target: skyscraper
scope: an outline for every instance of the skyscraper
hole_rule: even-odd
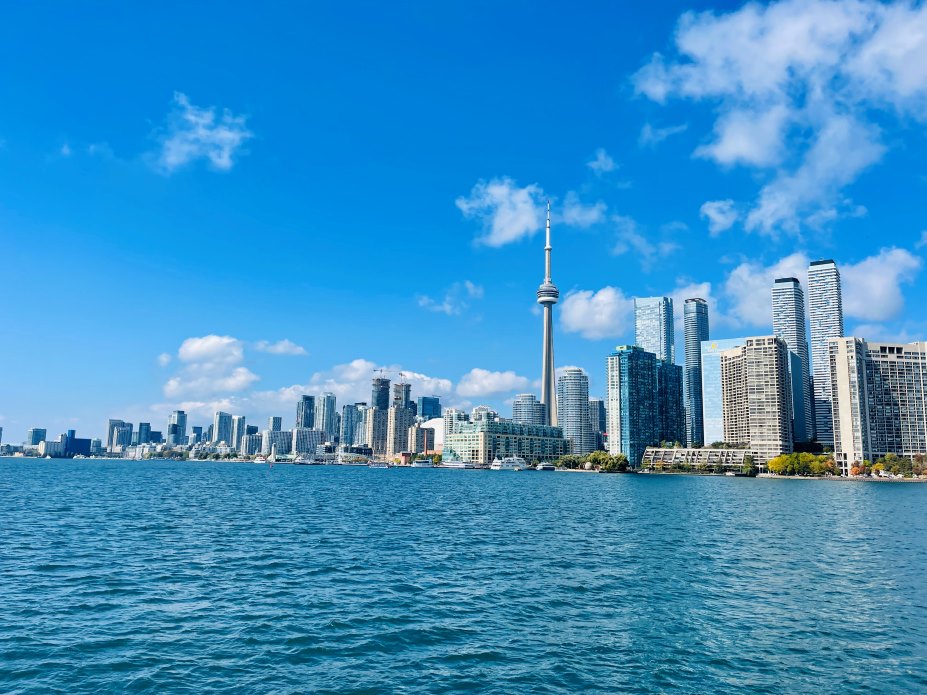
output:
[[[684,308],[685,372],[685,397],[686,439],[688,446],[701,446],[704,442],[704,429],[702,405],[701,342],[709,340],[709,322],[707,301],[700,298],[685,299]]]
[[[686,418],[684,392],[684,371],[682,366],[658,359],[655,363],[657,410],[657,425],[659,442],[684,443],[686,438]]]
[[[44,428],[30,428],[26,434],[25,446],[38,446],[41,442],[46,440],[47,434],[47,430]],[[108,433],[108,441],[111,445],[112,428]],[[112,422],[122,424],[122,421],[117,421]]]
[[[631,466],[637,468],[640,464],[646,447],[657,445],[660,441],[658,424],[656,362],[655,355],[638,346],[619,346],[607,358],[607,420],[608,450],[611,455],[625,454]]]
[[[315,418],[315,429],[325,431],[328,442],[336,442],[338,435],[338,422],[336,406],[336,396],[330,392],[326,392],[316,397]]]
[[[223,442],[229,445],[232,444],[232,415],[221,411],[217,411],[214,416],[213,429],[213,442],[218,443]]]
[[[811,344],[811,358],[816,438],[822,444],[833,445],[834,441],[831,396],[831,380],[828,342],[830,338],[843,337],[844,331],[840,274],[834,260],[811,261],[808,274],[809,317]]]
[[[604,438],[607,430],[606,409],[605,402],[602,398],[589,398],[590,418],[592,429],[596,442],[596,449],[600,450],[604,448],[605,439]]]
[[[673,302],[671,298],[665,297],[634,298],[635,318],[635,343],[646,351],[654,354],[658,358],[675,364],[675,348]]]
[[[107,445],[107,449],[111,448],[113,444],[113,432],[115,426],[125,424],[123,420],[117,419],[110,419],[108,420],[106,441]],[[44,433],[43,438],[44,440]]]
[[[346,404],[342,408],[339,437],[339,444],[343,446],[353,446],[364,442],[357,441],[358,425],[362,419],[363,409],[366,404],[360,403],[355,404]]]
[[[271,416],[268,420],[268,430],[273,431],[282,431],[282,417],[278,416]]]
[[[543,404],[538,400],[534,394],[525,393],[516,395],[513,401],[512,408],[512,420],[517,423],[539,425],[545,424],[545,412]]]
[[[228,442],[231,447],[240,452],[242,441],[247,432],[246,417],[240,415],[232,417],[232,424],[231,441]]]
[[[575,367],[570,367],[563,370],[557,381],[558,426],[562,429],[564,438],[571,440],[571,453],[582,455],[590,453],[595,449],[595,440],[589,414],[589,380],[583,370]]]
[[[372,381],[372,388],[370,405],[381,410],[385,413],[390,405],[390,379],[381,377],[375,377]]]
[[[542,361],[541,400],[547,425],[554,426],[558,425],[555,385],[554,353],[553,338],[553,306],[559,300],[559,289],[552,283],[551,272],[551,249],[550,204],[548,200],[547,211],[545,257],[545,277],[537,292],[537,301],[543,308],[543,338]]]
[[[315,419],[315,400],[313,396],[309,395],[302,395],[297,403],[296,414],[296,428],[313,428]]]
[[[417,399],[417,405],[418,415],[427,420],[435,418],[439,418],[443,415],[440,400],[437,396],[422,396]]]
[[[802,442],[811,441],[814,437],[814,420],[809,355],[806,328],[804,295],[799,280],[793,277],[776,278],[772,290],[773,334],[784,340],[789,350],[797,356],[798,371],[790,370],[795,397],[793,399],[793,426],[795,441]]]
[[[169,417],[167,430],[168,434],[167,444],[174,446],[186,443],[187,421],[187,416],[184,410],[174,410]],[[174,426],[173,430],[170,426]]]
[[[396,406],[394,405],[388,409],[387,418],[387,455],[394,456],[399,454],[407,449],[408,443],[408,435],[409,429],[414,422],[414,417],[411,411],[407,408]]]
[[[393,385],[393,405],[399,407],[411,410],[410,405],[412,404],[411,395],[411,384],[400,382]],[[402,379],[402,374],[399,375]]]
[[[702,408],[704,435],[704,444],[708,445],[719,442],[724,442],[723,409],[720,356],[723,351],[743,345],[746,339],[742,338],[704,341],[701,346],[702,384]]]

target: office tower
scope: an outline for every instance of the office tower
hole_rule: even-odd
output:
[[[245,429],[245,434],[248,435],[259,434],[259,430],[258,426],[254,425],[247,425]]]
[[[371,447],[374,456],[383,456],[387,454],[387,442],[388,410],[382,410],[377,407],[371,407],[365,413],[365,420],[366,430],[365,435],[366,445]]]
[[[605,400],[598,398],[589,398],[590,421],[593,433],[595,438],[596,450],[600,450],[604,449],[605,441],[605,437],[607,430],[606,413]]]
[[[435,449],[435,428],[425,427],[419,423],[413,423],[408,432],[408,439],[406,451],[416,454],[425,454],[432,453]]]
[[[395,456],[406,450],[408,442],[408,432],[414,421],[414,417],[409,409],[397,406],[393,406],[388,410],[387,425],[387,456]]]
[[[246,431],[246,417],[240,415],[238,416],[233,416],[232,420],[231,441],[229,442],[230,446],[237,451],[241,451],[241,443]]]
[[[268,420],[268,429],[271,431],[282,431],[282,417],[278,416],[271,416]]]
[[[385,413],[390,405],[390,380],[382,377],[375,377],[372,381],[371,401],[370,403],[371,407],[377,408]]]
[[[734,338],[730,339],[703,341],[701,348],[702,394],[702,418],[704,433],[704,444],[724,443],[723,408],[720,359],[720,354],[726,350],[742,346],[747,338]]]
[[[411,384],[400,382],[393,385],[393,400],[392,405],[403,408],[409,409],[412,404],[411,397]],[[402,378],[403,374],[400,374],[400,378]]]
[[[175,410],[170,415],[168,421],[168,445],[175,445],[186,443],[187,427],[187,416],[184,410]],[[171,425],[175,425],[173,432],[174,441],[171,440],[172,434]]]
[[[525,424],[535,424],[540,425],[545,424],[545,410],[543,404],[532,394],[524,393],[526,394],[519,394],[514,398],[512,406],[512,421]]]
[[[439,397],[435,396],[422,396],[417,399],[417,405],[418,415],[427,420],[435,418],[440,418],[442,415],[442,408]]]
[[[296,414],[296,428],[313,428],[315,421],[315,398],[310,395],[302,395],[297,403]]]
[[[675,347],[673,303],[672,299],[667,297],[634,298],[635,320],[635,344],[654,355],[658,358],[675,364]]]
[[[630,467],[639,467],[646,446],[653,446],[659,443],[659,429],[658,425],[656,359],[655,355],[638,346],[619,346],[607,358],[607,416],[608,450],[611,455],[626,454]]]
[[[795,277],[777,278],[772,287],[773,334],[786,342],[788,349],[797,356],[797,370],[789,370],[793,383],[793,429],[796,442],[807,442],[814,439],[814,420],[809,353],[806,330],[804,294],[799,281]]]
[[[447,436],[456,432],[462,423],[469,422],[469,416],[465,411],[454,408],[446,408],[443,413],[444,425],[444,442],[447,443]]]
[[[191,426],[191,433],[194,439],[194,442],[199,442],[203,441],[203,426]]]
[[[359,402],[355,404],[347,404],[342,407],[338,441],[341,446],[351,446],[361,442],[357,442],[357,428],[362,419],[363,408],[367,405]]]
[[[588,454],[595,450],[595,438],[592,430],[589,412],[589,380],[583,370],[575,367],[567,367],[558,378],[557,387],[558,426],[562,429],[563,437],[571,441],[571,452],[580,455]]]
[[[252,456],[261,452],[262,448],[263,438],[261,434],[257,433],[248,433],[243,436],[239,452],[241,455]]]
[[[121,423],[113,426],[110,450],[115,450],[120,448],[123,450],[131,445],[133,429],[132,423]]]
[[[657,421],[658,437],[660,442],[679,443],[684,444],[686,440],[686,419],[684,389],[684,367],[663,360],[657,359],[655,363],[655,369],[657,392]]]
[[[793,449],[791,393],[791,379],[789,373],[789,351],[785,342],[775,336],[747,337],[743,346],[722,352],[720,357],[725,441],[729,444],[739,444],[756,451],[763,462],[778,455],[791,453]]]
[[[321,430],[310,428],[295,428],[292,432],[292,452],[298,455],[310,454],[314,454],[318,446],[325,443],[326,439],[325,433]]]
[[[107,445],[107,449],[110,449],[113,445],[113,431],[115,426],[125,424],[124,421],[117,419],[109,419],[108,421],[106,439]],[[44,434],[43,437],[44,440]]]
[[[214,441],[213,437],[214,427],[211,423],[203,432],[201,435],[201,442],[210,442]]]
[[[151,440],[151,428],[150,423],[144,422],[140,422],[138,428],[138,444],[148,444]]]
[[[163,443],[162,431],[151,430],[149,440],[150,443],[158,444]]]
[[[213,429],[213,436],[211,441],[215,443],[224,443],[228,445],[232,443],[232,415],[221,411],[217,411],[214,416]]]
[[[927,453],[927,341],[907,344],[870,342],[860,339],[842,337],[829,340],[829,357],[831,366],[835,461],[843,474],[848,474],[853,466],[866,461],[874,462],[889,454],[906,457]]]
[[[691,447],[705,444],[702,401],[701,342],[709,340],[709,322],[707,301],[700,298],[685,299],[684,308],[685,377],[686,444]]]
[[[833,430],[829,352],[828,339],[843,337],[844,331],[840,274],[834,260],[820,260],[811,262],[808,273],[809,315],[814,418],[814,429],[817,441],[825,445],[834,445]]]
[[[336,401],[336,397],[332,392],[327,392],[320,395],[316,398],[315,409],[315,423],[314,428],[326,432],[327,442],[336,442],[339,432],[337,418]]]
[[[27,431],[24,446],[38,446],[41,442],[46,440],[47,436],[47,430],[44,428],[32,428]],[[110,431],[108,435],[108,441],[111,441],[112,432]],[[114,421],[121,424],[122,421]]]
[[[544,408],[545,424],[552,426],[558,425],[555,383],[553,328],[553,307],[559,299],[559,289],[552,283],[551,272],[551,249],[550,204],[548,200],[547,210],[545,256],[545,277],[537,292],[537,301],[543,308],[543,335],[542,358],[541,400]]]

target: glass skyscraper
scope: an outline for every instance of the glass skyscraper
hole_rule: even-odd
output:
[[[315,419],[315,398],[310,395],[302,395],[297,403],[296,416],[296,428],[313,428]]]
[[[804,294],[798,279],[791,277],[776,279],[772,289],[773,329],[774,335],[785,341],[788,348],[797,358],[797,362],[790,360],[790,366],[794,363],[798,369],[789,369],[793,383],[793,425],[795,440],[801,442],[811,441],[814,437],[814,423],[809,355],[805,321]]]
[[[417,399],[417,407],[418,415],[426,420],[436,418],[442,417],[442,409],[439,397],[435,396],[422,396]]]
[[[723,411],[720,353],[726,350],[742,346],[745,342],[745,338],[703,341],[701,345],[702,411],[704,438],[704,444],[709,445],[716,442],[724,442]]]
[[[315,408],[315,429],[325,431],[328,442],[335,442],[339,434],[338,420],[336,408],[336,396],[330,392],[326,392],[316,397]]]
[[[386,378],[378,377],[372,380],[371,407],[377,408],[385,412],[390,407],[390,380]]]
[[[519,423],[537,425],[545,424],[545,413],[543,405],[534,394],[526,393],[516,395],[513,401],[512,408],[512,420]]]
[[[672,299],[667,297],[634,298],[635,318],[635,344],[647,351],[654,354],[656,358],[675,363],[675,347],[673,305]]]
[[[657,425],[659,441],[686,443],[686,418],[684,402],[684,372],[682,367],[663,360],[655,360],[655,367],[657,398]]]
[[[228,413],[219,411],[215,413],[213,427],[213,442],[224,442],[229,445],[232,445],[232,416]]]
[[[690,446],[699,446],[705,443],[702,404],[701,343],[709,339],[708,303],[702,298],[690,298],[684,302],[685,374],[686,443]]]
[[[583,370],[575,367],[570,367],[563,370],[557,381],[557,392],[558,426],[562,428],[564,437],[572,441],[571,450],[573,454],[585,455],[595,450],[595,438],[592,430],[589,412],[589,380]]]
[[[831,446],[834,444],[829,348],[828,339],[843,337],[844,331],[840,274],[834,260],[811,261],[808,274],[809,316],[811,343],[811,358],[816,438],[820,443]]]
[[[659,426],[658,422],[656,360],[655,355],[638,346],[619,346],[607,358],[607,402],[608,450],[611,455],[622,453],[627,456],[630,466],[639,467],[646,447],[657,445],[659,441]]]

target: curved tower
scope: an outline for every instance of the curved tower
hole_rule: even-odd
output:
[[[559,291],[551,279],[551,252],[550,221],[550,204],[548,200],[547,208],[545,259],[545,278],[537,292],[537,301],[543,308],[543,343],[541,397],[546,423],[553,426],[557,426],[557,411],[553,344],[553,324],[552,311],[559,298]]]

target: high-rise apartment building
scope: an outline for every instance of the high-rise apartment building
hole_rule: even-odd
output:
[[[134,427],[132,423],[125,423],[114,425],[112,433],[112,443],[110,449],[112,451],[123,451],[131,445],[132,436]]]
[[[184,410],[175,410],[170,415],[168,421],[167,434],[168,432],[167,444],[171,446],[181,445],[186,443],[187,429],[187,416]]]
[[[316,398],[315,409],[315,428],[326,432],[327,442],[336,442],[339,433],[336,397],[332,392],[324,392]]]
[[[772,290],[773,334],[785,341],[789,350],[797,356],[797,370],[790,370],[793,386],[793,429],[796,442],[808,442],[814,438],[814,419],[809,352],[806,329],[804,295],[799,280],[793,277],[775,279]]]
[[[658,426],[656,356],[639,346],[624,345],[616,348],[606,359],[607,389],[607,414],[608,452],[613,455],[621,453],[627,456],[630,467],[639,467],[646,446],[656,446],[660,440]]]
[[[856,338],[838,338],[829,340],[829,354],[831,370],[835,460],[842,473],[847,474],[854,465],[867,461],[873,462],[889,453],[905,457],[927,453],[927,341],[906,344],[869,342]]]
[[[665,442],[685,444],[687,434],[684,389],[684,367],[666,361],[657,359],[655,363],[656,387],[657,422],[658,436],[660,442]]]
[[[263,438],[261,434],[257,433],[252,433],[248,434],[245,434],[242,438],[239,451],[241,455],[252,456],[262,452],[262,442]]]
[[[654,355],[658,358],[675,364],[675,342],[673,304],[672,298],[667,297],[634,298],[635,320],[635,344]]]
[[[605,402],[602,398],[589,398],[590,420],[596,443],[596,449],[600,450],[604,449],[605,441],[605,436],[607,431],[606,410]]]
[[[268,420],[268,429],[271,431],[282,431],[282,416],[271,416]]]
[[[789,372],[789,351],[784,341],[775,336],[747,337],[743,346],[722,352],[720,357],[725,441],[730,444],[741,444],[757,452],[763,462],[781,454],[791,453],[793,449],[791,393],[792,384]]]
[[[381,377],[375,377],[372,381],[371,401],[370,404],[371,406],[379,409],[385,413],[390,405],[390,379]]]
[[[241,415],[233,416],[232,420],[231,441],[228,442],[231,447],[237,451],[241,451],[241,442],[247,431],[246,417]]]
[[[231,414],[221,411],[217,411],[214,416],[212,442],[217,443],[223,443],[232,446],[232,418]]]
[[[705,443],[702,401],[701,347],[702,342],[709,340],[709,319],[707,302],[700,298],[685,299],[684,308],[685,377],[685,395],[686,441],[689,446],[700,446]]]
[[[388,409],[387,420],[387,456],[395,456],[405,451],[408,444],[408,436],[409,428],[414,424],[414,417],[411,411],[407,408],[397,406],[393,406]]]
[[[829,349],[828,340],[843,337],[844,330],[840,274],[834,260],[820,260],[811,262],[808,273],[808,289],[814,417],[816,438],[821,444],[834,445],[832,412]]]
[[[392,405],[395,406],[411,410],[412,401],[411,398],[411,384],[401,382],[393,384],[393,398]]]
[[[296,428],[313,428],[315,421],[315,398],[310,395],[302,395],[297,403],[296,412]]]
[[[47,432],[46,428],[30,428],[26,434],[26,438],[24,442],[24,446],[38,446],[41,442],[46,440],[47,436]],[[112,438],[112,429],[108,433],[107,440],[111,446]],[[118,424],[123,424],[121,420],[110,420],[111,423]]]
[[[426,420],[442,417],[442,408],[439,397],[435,396],[422,396],[417,399],[417,407],[418,415]]]
[[[362,422],[363,410],[367,405],[363,403],[357,403],[353,404],[347,404],[342,407],[339,436],[338,441],[341,446],[351,446],[364,443],[358,440],[358,425]]]
[[[513,401],[512,408],[512,421],[525,424],[545,424],[545,410],[543,404],[538,400],[534,394],[525,393],[516,395]]]
[[[589,380],[583,370],[575,367],[565,368],[557,381],[558,426],[562,429],[563,437],[571,441],[571,452],[580,455],[588,454],[595,450],[595,438],[592,430],[589,412]]]
[[[414,423],[408,430],[408,439],[406,451],[417,454],[425,454],[432,453],[435,449],[435,428],[425,427],[419,423]]]
[[[273,453],[277,455],[291,454],[293,439],[292,431],[274,430],[267,429],[262,432],[262,454],[269,455]]]
[[[469,414],[462,410],[453,408],[446,408],[443,413],[444,425],[444,436],[445,448],[447,445],[448,435],[457,432],[462,424],[469,422]]]
[[[387,452],[388,409],[382,410],[377,407],[370,407],[365,412],[365,444],[371,447],[374,456],[385,456]]]

